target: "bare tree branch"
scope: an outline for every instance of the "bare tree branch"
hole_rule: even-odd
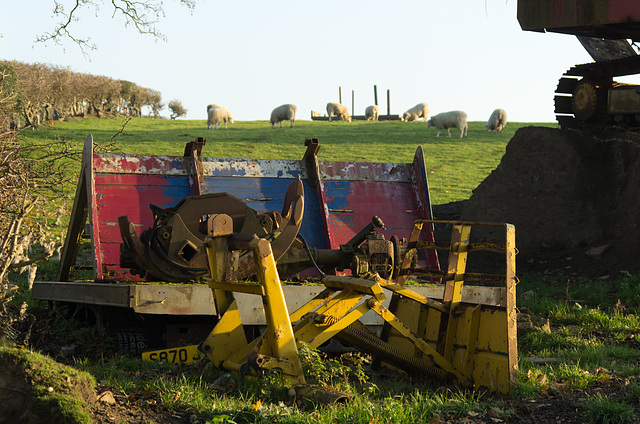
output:
[[[119,12],[125,17],[126,25],[133,24],[140,34],[144,34],[151,35],[166,42],[166,36],[159,32],[154,25],[158,22],[157,17],[164,16],[164,11],[161,4],[154,4],[150,1],[111,0],[112,5],[114,9],[112,17]],[[149,14],[153,15],[157,18],[153,20],[149,19]]]
[[[166,36],[155,27],[161,17],[165,17],[162,0],[110,0],[112,11],[112,18],[119,14],[125,18],[125,26],[133,25],[140,34],[148,35],[166,41]],[[66,13],[64,6],[59,0],[54,0],[53,15],[62,19],[51,32],[47,32],[37,37],[35,42],[43,42],[52,41],[60,46],[65,38],[70,40],[77,45],[86,57],[88,51],[97,49],[96,45],[92,43],[90,37],[84,38],[78,37],[71,28],[73,23],[80,20],[81,9],[91,5],[95,7],[97,16],[101,6],[92,0],[75,0],[70,12]],[[180,4],[194,10],[196,0],[180,0]]]
[[[122,126],[118,132],[111,136],[110,141],[110,143],[111,147],[115,147],[115,138],[120,135],[123,134],[126,126],[131,120],[132,119],[131,117],[127,117],[124,122]]]
[[[45,260],[51,257],[55,251],[55,246],[51,244],[46,246],[44,251],[34,258],[19,262],[15,263],[9,265],[9,269],[19,269]]]
[[[54,0],[54,6],[53,14],[56,16],[61,16],[65,19],[55,27],[53,31],[44,34],[40,36],[36,37],[36,42],[41,42],[52,41],[61,46],[63,38],[68,38],[80,47],[81,51],[86,55],[86,50],[95,50],[96,46],[90,42],[90,38],[83,39],[75,37],[69,30],[71,23],[77,20],[75,16],[79,8],[81,8],[83,4],[91,3],[90,0],[76,0],[75,4],[69,14],[65,14],[63,5],[56,0]]]

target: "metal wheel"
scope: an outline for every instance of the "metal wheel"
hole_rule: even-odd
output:
[[[577,84],[573,92],[572,101],[572,107],[575,117],[583,121],[589,120],[595,117],[597,113],[599,100],[599,91],[598,93],[599,86],[593,81],[582,79]]]

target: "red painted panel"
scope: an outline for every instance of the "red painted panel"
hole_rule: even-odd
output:
[[[94,173],[109,173],[113,174],[118,173],[155,174],[159,174],[163,175],[170,174],[176,174],[187,175],[182,166],[182,157],[168,156],[141,155],[103,154],[94,154],[93,159]]]
[[[119,266],[120,247],[121,239],[118,243],[110,242],[103,242],[101,251],[102,257],[102,266],[100,271],[101,277],[98,278],[120,281],[142,281],[143,279],[137,276],[133,276]]]
[[[189,185],[186,176],[170,176],[146,174],[96,174],[96,178],[99,179],[98,184],[107,186],[111,185],[148,186],[157,186],[178,185],[188,187]]]
[[[93,202],[93,220],[95,247],[97,262],[96,279],[139,280],[124,271],[119,266],[119,246],[122,241],[118,224],[118,217],[125,215],[129,217],[130,222],[134,223],[139,233],[153,225],[153,215],[148,205],[152,204],[162,207],[173,206],[183,198],[191,194],[186,176],[168,176],[144,174],[95,174],[94,179]]]
[[[414,159],[414,164],[343,162],[318,162],[318,207],[321,216],[326,216],[326,232],[318,225],[313,231],[320,231],[330,242],[330,248],[336,248],[345,243],[370,222],[374,215],[379,216],[386,224],[385,236],[409,237],[415,218],[431,218],[423,154],[421,161]],[[119,216],[127,215],[137,228],[139,232],[152,226],[152,215],[148,205],[152,204],[162,207],[172,206],[183,198],[192,194],[186,174],[182,170],[182,158],[138,155],[93,155],[94,183],[91,191],[93,203],[94,241],[97,259],[97,279],[138,280],[119,268],[119,251],[121,240],[117,220]],[[253,178],[237,178],[226,183],[225,190],[231,194],[244,193],[251,198],[253,193],[266,194],[265,190],[273,188],[270,179],[262,177]],[[215,188],[216,184],[205,178],[207,187]],[[244,171],[239,170],[240,177]]]
[[[167,178],[149,175],[102,175],[95,176],[96,183],[95,190],[95,206],[98,211],[98,225],[103,231],[102,240],[114,240],[110,237],[105,238],[106,235],[111,233],[110,228],[116,233],[115,239],[120,239],[119,230],[117,226],[117,220],[119,216],[128,215],[130,221],[136,224],[145,224],[147,229],[152,223],[153,218],[149,207],[150,203],[162,207],[173,206],[183,198],[190,195],[189,187],[184,185],[186,178]],[[124,180],[129,180],[127,185]]]
[[[370,223],[374,215],[380,217],[385,224],[387,234],[408,238],[414,222],[417,216],[417,207],[411,186],[407,184],[395,183],[381,183],[362,181],[357,181],[343,182],[325,182],[325,193],[329,215],[329,231],[331,236],[332,248],[337,248],[352,238],[357,232]]]

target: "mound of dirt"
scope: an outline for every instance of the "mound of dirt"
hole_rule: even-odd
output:
[[[474,191],[470,199],[460,204],[462,220],[477,221],[507,222],[515,225],[519,272],[562,271],[568,274],[590,277],[618,276],[622,270],[636,275],[640,270],[640,238],[638,232],[640,224],[640,135],[633,133],[596,134],[566,130],[538,127],[526,127],[518,130],[508,145],[500,164]]]
[[[72,368],[56,362],[45,356],[25,350],[2,347],[0,351],[0,386],[0,423],[21,423],[36,424],[77,422],[77,417],[88,416],[84,409],[95,400],[94,382],[91,377]]]

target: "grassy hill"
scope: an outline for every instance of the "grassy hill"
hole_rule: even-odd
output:
[[[305,149],[304,142],[306,138],[318,138],[322,147],[319,154],[319,160],[367,161],[376,162],[411,162],[417,147],[422,146],[425,152],[432,202],[438,204],[467,199],[473,190],[499,163],[507,144],[518,128],[531,125],[556,127],[556,123],[509,123],[502,134],[485,132],[484,122],[469,122],[468,138],[460,140],[458,130],[452,129],[452,139],[445,136],[435,137],[437,131],[423,122],[406,123],[398,121],[376,122],[356,121],[350,122],[297,121],[292,129],[287,127],[272,129],[268,121],[241,121],[230,124],[227,129],[208,130],[204,120],[160,120],[136,118],[125,124],[122,134],[118,134],[125,123],[124,118],[114,119],[93,119],[49,123],[36,132],[26,134],[27,138],[63,139],[81,145],[87,135],[92,134],[97,146],[108,144],[113,139],[119,152],[134,154],[182,155],[185,143],[202,136],[208,140],[202,155],[212,157],[279,159],[301,159]]]

